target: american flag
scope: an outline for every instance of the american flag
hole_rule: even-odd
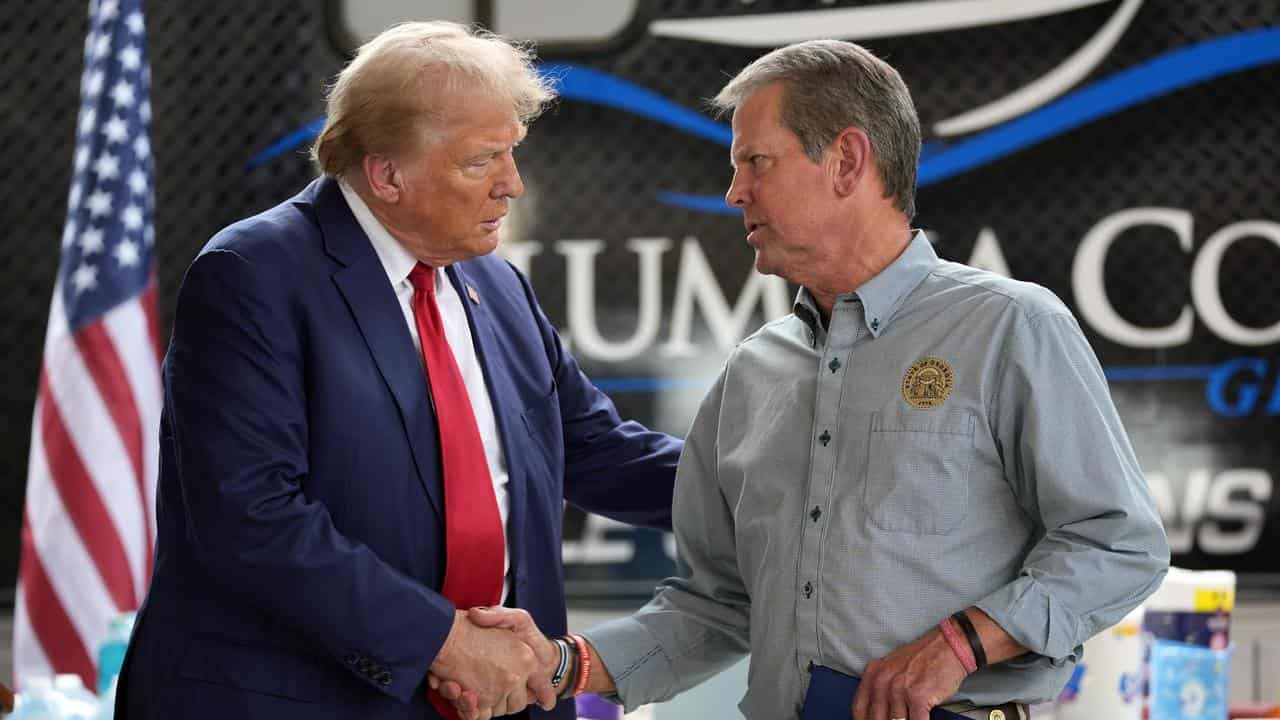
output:
[[[153,255],[153,162],[149,141],[149,77],[141,0],[100,0],[90,3],[73,172],[61,248],[61,260],[52,300],[33,420],[14,623],[15,679],[76,672],[90,688],[96,687],[96,654],[114,616],[138,607],[150,576],[155,532],[154,501],[161,401]]]

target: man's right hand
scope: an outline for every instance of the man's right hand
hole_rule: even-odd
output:
[[[531,681],[530,688],[538,698],[543,708],[549,710],[554,707],[555,691],[550,685],[549,681],[560,660],[560,651],[556,643],[541,632],[527,610],[498,607],[482,608],[478,607],[468,610],[468,618],[479,627],[504,629],[513,633],[534,652],[539,667],[537,679],[546,679],[548,695],[544,698],[541,686]],[[549,700],[549,704],[540,701]]]
[[[555,704],[548,677],[543,677],[543,665],[533,650],[518,635],[504,628],[485,628],[473,623],[465,610],[455,612],[455,619],[450,633],[430,669],[430,674],[443,681],[452,681],[472,694],[475,701],[458,707],[462,720],[482,720],[523,710],[531,702],[525,688],[534,688],[540,705]]]

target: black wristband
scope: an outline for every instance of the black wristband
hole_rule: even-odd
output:
[[[967,640],[975,659],[976,668],[980,670],[988,664],[984,648],[979,635],[964,610],[955,613],[951,617],[956,624],[963,632]]]

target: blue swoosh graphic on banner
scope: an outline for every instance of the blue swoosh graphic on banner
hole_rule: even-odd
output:
[[[727,205],[724,195],[699,195],[673,192],[669,191],[659,191],[656,196],[661,202],[686,209],[704,212],[730,214],[738,214],[742,211]]]
[[[274,158],[310,141],[316,137],[323,128],[326,118],[322,117],[311,121],[302,127],[288,134],[269,146],[249,160],[247,164],[249,170],[262,166]]]
[[[1280,28],[1244,32],[1171,51],[1073,92],[1026,115],[951,146],[930,142],[919,166],[918,187],[924,187],[988,163],[1096,120],[1153,98],[1210,79],[1280,60]],[[637,114],[728,147],[731,142],[731,128],[640,86],[594,69],[563,63],[542,65],[540,69],[566,98],[613,107]],[[702,212],[737,214],[741,211],[726,205],[721,195],[699,195],[662,191],[657,196],[662,203]],[[322,117],[278,140],[249,161],[249,168],[258,167],[316,136],[323,124]]]
[[[1155,365],[1153,366],[1115,366],[1104,368],[1104,374],[1108,381],[1113,382],[1146,381],[1187,381],[1208,379],[1219,366],[1209,365]]]
[[[593,381],[597,388],[606,393],[633,394],[643,394],[678,391],[695,391],[701,394],[706,392],[714,383],[716,378],[712,375],[704,378],[675,378],[656,376],[617,377],[598,379]]]
[[[731,144],[732,134],[729,126],[715,121],[700,113],[689,109],[643,87],[600,71],[572,64],[563,63],[541,65],[539,71],[551,80],[562,97],[617,108],[661,122],[696,136],[716,142],[727,147]]]
[[[922,187],[995,160],[1028,146],[1064,133],[1091,121],[1114,113],[1152,98],[1207,80],[1280,60],[1280,28],[1246,32],[1208,41],[1164,54],[1080,89],[1040,109],[936,153],[920,165],[918,186]]]
[[[924,187],[1004,157],[1020,150],[1145,101],[1197,83],[1280,60],[1280,29],[1267,29],[1241,33],[1204,42],[1164,54],[1080,89],[1026,115],[949,147],[931,142],[919,166],[917,187]],[[736,214],[740,211],[725,204],[722,197],[659,193],[659,200],[691,210]]]

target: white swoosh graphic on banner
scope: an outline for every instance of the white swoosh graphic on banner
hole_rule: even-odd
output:
[[[1005,23],[1059,13],[1103,3],[1109,0],[919,0],[863,7],[759,14],[739,16],[655,20],[648,28],[653,35],[703,41],[732,46],[769,48],[816,38],[838,37],[852,40],[918,34]]]
[[[942,137],[964,134],[996,125],[1033,109],[1055,98],[1072,87],[1092,71],[1112,49],[1129,25],[1143,0],[1125,0],[1098,33],[1070,57],[1047,74],[1027,85],[999,99],[934,124],[935,135]]]

